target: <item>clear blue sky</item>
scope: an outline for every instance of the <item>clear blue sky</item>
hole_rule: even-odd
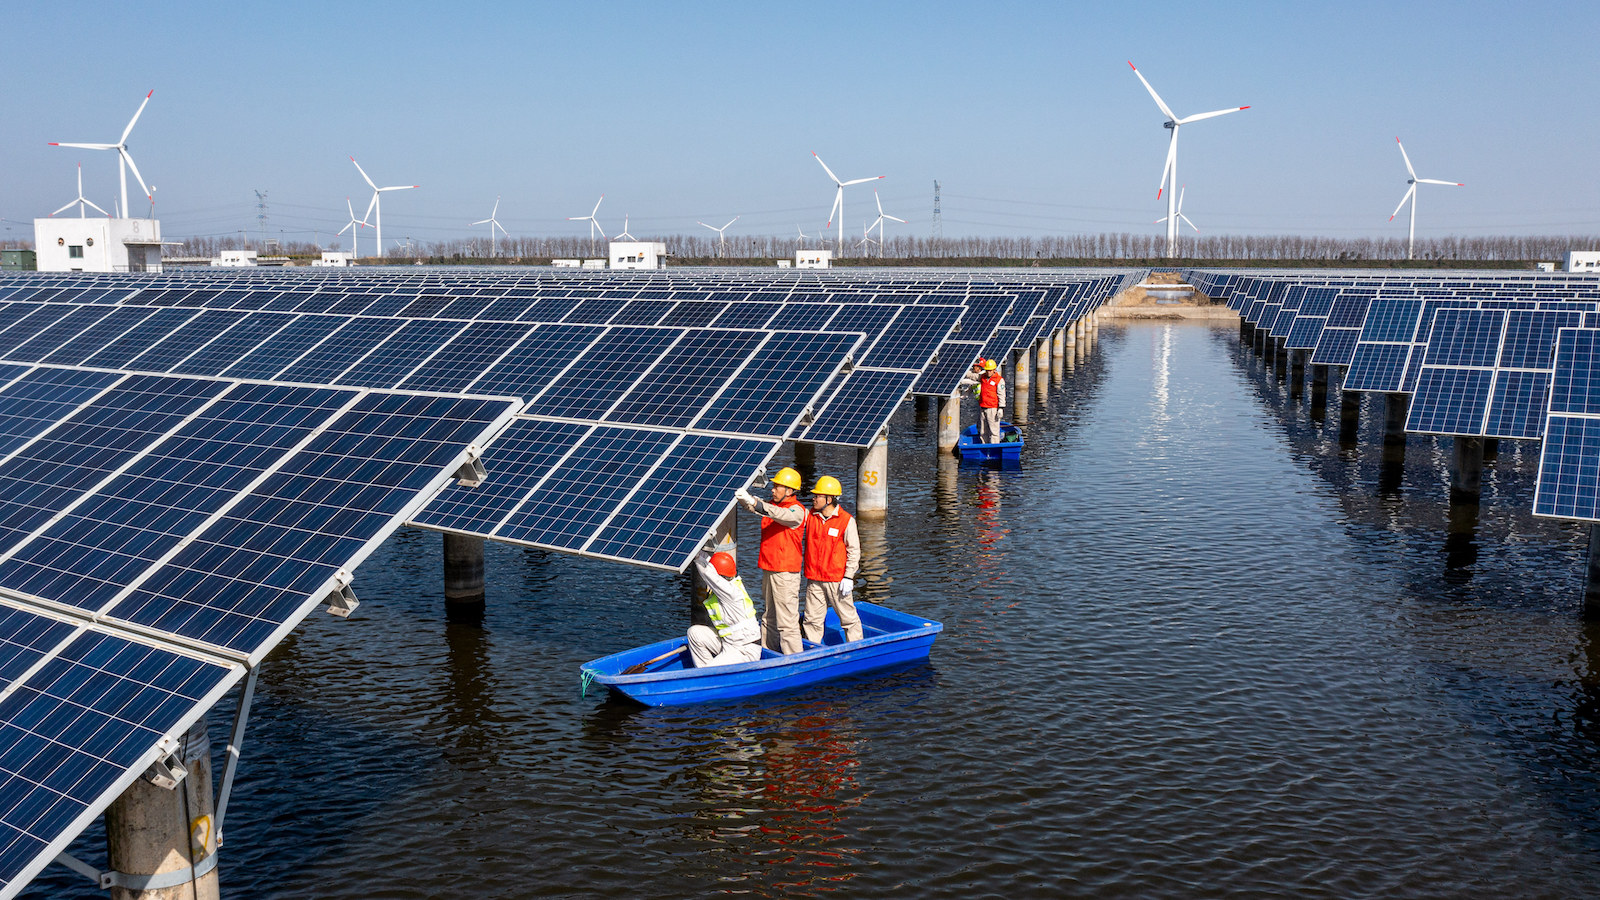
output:
[[[934,178],[942,181],[945,234],[1007,235],[1159,230],[1156,188],[1167,143],[1160,114],[1125,62],[1133,59],[1179,115],[1247,104],[1251,110],[1185,127],[1179,155],[1188,216],[1205,232],[1404,236],[1404,217],[1386,222],[1406,187],[1395,136],[1402,137],[1420,176],[1466,182],[1466,188],[1423,187],[1418,234],[1599,233],[1600,67],[1593,3],[805,3],[317,4],[7,3],[0,42],[5,99],[0,126],[0,216],[17,237],[75,194],[74,164],[83,162],[87,196],[109,209],[116,190],[115,154],[47,147],[47,141],[113,141],[148,90],[156,92],[129,141],[169,237],[257,231],[254,190],[268,191],[269,233],[323,241],[346,221],[346,195],[361,214],[371,194],[346,157],[354,155],[379,184],[419,183],[422,189],[385,196],[385,237],[435,240],[478,234],[498,194],[501,222],[515,235],[587,233],[580,217],[605,193],[599,219],[614,233],[628,212],[634,234],[690,232],[743,215],[728,235],[814,233],[827,216],[834,188],[809,154],[815,150],[844,179],[878,174],[884,210],[912,221],[898,233],[928,234]],[[871,185],[847,189],[845,225],[856,233],[872,205]]]

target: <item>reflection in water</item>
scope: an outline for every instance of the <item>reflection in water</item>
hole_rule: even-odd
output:
[[[998,567],[1005,561],[1005,551],[1002,544],[1009,530],[1001,518],[1004,471],[985,467],[977,472],[974,481],[974,505],[977,523],[974,534],[975,558],[979,569],[989,569]]]

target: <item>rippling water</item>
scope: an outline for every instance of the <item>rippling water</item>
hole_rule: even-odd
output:
[[[1600,651],[1578,615],[1585,532],[1528,514],[1538,447],[1504,444],[1486,474],[1476,528],[1449,534],[1448,441],[1411,437],[1402,478],[1380,465],[1377,406],[1364,410],[1361,435],[1340,441],[1337,391],[1324,418],[1239,346],[1236,328],[1197,324],[1105,326],[1095,352],[1034,408],[1024,466],[1009,472],[937,464],[929,415],[909,403],[893,422],[889,522],[864,529],[866,597],[944,621],[930,665],[766,700],[659,711],[578,695],[580,662],[681,630],[688,601],[678,578],[490,544],[488,610],[482,628],[444,622],[437,534],[402,531],[357,573],[362,607],[348,622],[317,614],[266,663],[227,825],[221,872],[225,894],[237,897],[696,897],[714,894],[938,897],[1282,895],[1307,896],[1588,896],[1600,878]],[[54,869],[35,883],[34,896],[104,896]],[[847,474],[854,455],[820,450],[818,472]],[[745,559],[753,559],[754,527],[744,521]],[[221,710],[211,718],[217,748],[227,723]]]

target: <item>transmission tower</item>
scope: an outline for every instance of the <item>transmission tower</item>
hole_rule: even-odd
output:
[[[940,200],[940,184],[938,180],[934,180],[933,208],[932,219],[932,239],[941,241],[943,236],[942,225],[942,218]]]
[[[258,210],[256,217],[260,234],[261,247],[265,250],[266,244],[267,204],[266,202],[267,192],[257,190],[255,193],[257,198],[257,202],[256,206]]]

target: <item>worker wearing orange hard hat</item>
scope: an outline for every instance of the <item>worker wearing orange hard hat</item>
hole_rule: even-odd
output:
[[[760,500],[742,488],[735,495],[745,508],[762,516],[758,566],[762,572],[762,590],[764,601],[762,644],[767,648],[787,654],[802,650],[799,602],[803,561],[802,541],[807,512],[805,508],[796,498],[802,485],[799,473],[794,468],[783,467],[770,479],[771,501]]]
[[[710,626],[698,624],[691,625],[687,634],[687,642],[694,668],[754,661],[760,658],[760,626],[755,614],[754,604],[737,573],[736,561],[731,553],[702,550],[696,557],[696,566],[708,589],[703,604],[711,622]]]
[[[853,598],[853,583],[860,559],[860,542],[855,518],[838,504],[843,487],[835,477],[825,475],[818,478],[813,488],[812,509],[806,521],[804,572],[807,582],[803,629],[806,640],[815,643],[823,642],[825,616],[829,608],[834,609],[847,641],[862,640],[863,631]]]
[[[974,363],[973,371],[962,378],[961,387],[974,387],[979,405],[979,443],[998,443],[1001,439],[1001,413],[1006,401],[1006,384],[995,360],[991,359],[981,359]]]

